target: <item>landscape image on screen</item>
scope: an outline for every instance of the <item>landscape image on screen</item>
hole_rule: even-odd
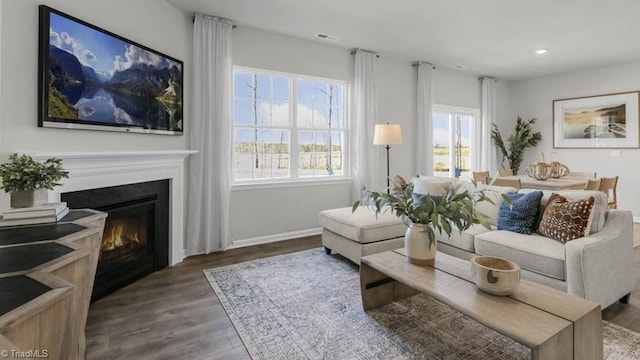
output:
[[[67,123],[106,125],[117,127],[129,127],[182,132],[183,126],[182,94],[183,88],[182,63],[145,49],[52,12],[49,12],[49,41],[47,107],[48,118],[57,121],[61,120]]]

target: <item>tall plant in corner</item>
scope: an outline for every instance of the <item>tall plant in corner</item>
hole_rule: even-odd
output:
[[[518,115],[514,134],[513,132],[506,140],[506,144],[496,124],[493,125],[491,137],[495,145],[502,153],[502,162],[504,163],[505,159],[508,161],[510,170],[511,168],[516,175],[524,158],[524,153],[527,148],[534,147],[539,143],[542,137],[541,132],[533,132],[532,125],[536,123],[536,118],[532,118],[527,121],[523,121],[521,117]]]

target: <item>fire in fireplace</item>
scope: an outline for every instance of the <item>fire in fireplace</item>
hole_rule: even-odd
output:
[[[139,278],[168,265],[168,203],[169,187],[168,180],[165,180],[88,190],[62,194],[61,199],[68,202],[70,208],[91,208],[107,212],[108,216],[105,225],[92,297],[95,300]]]
[[[101,246],[99,261],[100,266],[97,270],[97,274],[101,274],[111,267],[116,267],[129,262],[138,260],[146,255],[147,238],[146,217],[140,216],[132,216],[132,217],[110,221],[105,230]]]

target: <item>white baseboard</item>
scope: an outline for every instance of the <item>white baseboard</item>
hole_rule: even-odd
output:
[[[278,234],[271,235],[252,238],[239,240],[235,240],[227,249],[231,249],[274,242],[298,238],[309,236],[318,235],[322,233],[322,228],[318,227],[318,228],[296,231]]]

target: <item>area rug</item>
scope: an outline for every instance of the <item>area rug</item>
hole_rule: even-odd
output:
[[[342,258],[326,255],[320,248],[212,269],[203,271],[253,359],[529,359],[531,353],[526,347],[489,329],[429,296],[419,295],[366,312],[362,308],[360,293],[358,267]],[[605,359],[640,359],[640,334],[604,321],[604,345]]]

